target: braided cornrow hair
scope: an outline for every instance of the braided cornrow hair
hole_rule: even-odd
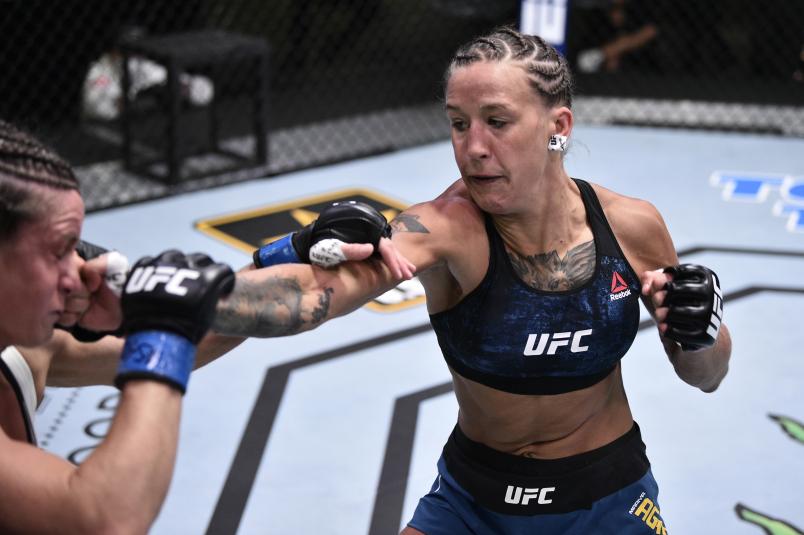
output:
[[[41,187],[60,190],[78,190],[79,186],[76,177],[68,163],[33,137],[10,124],[0,119],[0,239],[4,240],[14,234],[21,223],[35,218],[43,211],[41,193]]]
[[[522,65],[528,76],[531,85],[549,107],[560,105],[571,107],[574,84],[567,60],[552,46],[547,43],[539,36],[523,34],[509,27],[499,27],[487,35],[479,37],[460,47],[453,57],[445,73],[445,83],[456,69],[477,62],[500,62],[507,61]]]

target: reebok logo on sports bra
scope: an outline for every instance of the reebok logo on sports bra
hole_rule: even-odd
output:
[[[611,289],[611,294],[609,297],[611,301],[618,300],[630,296],[631,292],[627,285],[620,274],[616,271],[614,271],[612,276]]]

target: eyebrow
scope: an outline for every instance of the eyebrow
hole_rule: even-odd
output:
[[[80,235],[70,230],[62,232],[57,231],[50,235],[53,243],[61,245],[64,244],[69,244],[75,246],[80,240]]]
[[[509,109],[506,105],[502,104],[495,104],[487,104],[480,107],[481,112],[509,111]],[[459,107],[453,105],[445,104],[445,111],[454,111],[459,112],[461,111]]]

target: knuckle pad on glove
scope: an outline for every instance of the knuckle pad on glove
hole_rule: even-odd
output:
[[[157,258],[159,262],[172,265],[187,265],[187,260],[185,255],[176,249],[168,249],[160,254]]]
[[[697,337],[699,333],[695,331],[670,326],[664,335],[677,342],[682,343],[689,343]]]
[[[666,323],[671,324],[698,324],[708,320],[708,312],[704,307],[698,306],[680,306],[678,307],[669,307],[668,313],[666,319]]]
[[[370,243],[377,249],[381,237],[388,235],[390,229],[384,216],[375,209],[367,204],[354,201],[346,203],[336,203],[326,208],[319,216],[313,227],[313,243],[328,238],[337,239],[346,243]]]
[[[188,266],[194,268],[205,267],[210,265],[214,262],[208,255],[201,253],[193,253],[186,256]]]
[[[722,310],[717,276],[708,268],[694,264],[682,264],[665,268],[663,272],[672,274],[673,280],[664,285],[667,292],[663,304],[669,309],[665,321],[669,327],[665,332],[666,337],[682,344],[685,350],[708,347],[714,344],[721,320]]]
[[[681,303],[696,298],[698,294],[694,289],[684,284],[676,283],[669,283],[669,285],[665,288],[667,292],[665,299],[665,304]]]
[[[169,331],[183,336],[194,343],[199,341],[211,324],[218,298],[226,290],[230,291],[234,283],[234,274],[229,266],[222,264],[215,264],[205,255],[185,255],[174,249],[162,253],[156,258],[147,257],[138,261],[126,284],[121,302],[124,314],[123,329],[127,334],[143,330]],[[194,268],[193,264],[204,264]]]
[[[670,273],[675,279],[682,278],[689,278],[691,277],[696,278],[700,277],[702,273],[709,271],[704,267],[696,264],[687,263],[666,267],[663,271],[666,273]]]
[[[137,268],[151,263],[154,261],[154,257],[150,256],[144,256],[137,260],[132,268],[132,271]],[[132,273],[130,271],[128,278],[130,278]]]

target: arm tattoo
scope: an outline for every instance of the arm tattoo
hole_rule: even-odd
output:
[[[411,215],[403,213],[392,220],[390,224],[394,232],[402,232],[429,233],[429,230],[419,221],[420,217],[417,215]]]
[[[595,250],[594,241],[590,241],[570,249],[562,260],[556,251],[528,256],[522,256],[508,249],[508,255],[517,274],[524,282],[532,287],[540,290],[557,291],[570,290],[578,287],[587,281],[595,271]]]
[[[270,337],[290,335],[313,328],[327,319],[333,288],[326,288],[319,294],[316,306],[311,310],[305,310],[302,289],[298,281],[294,278],[274,277],[258,283],[242,279],[237,279],[235,288],[231,294],[217,303],[217,313],[211,329],[222,334],[255,337]]]

